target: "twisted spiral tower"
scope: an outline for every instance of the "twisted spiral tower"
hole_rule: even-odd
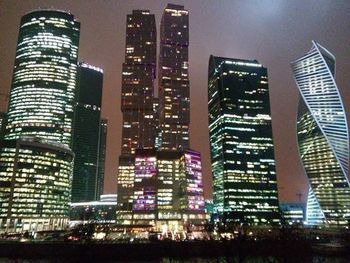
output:
[[[348,129],[344,107],[335,80],[335,57],[326,49],[314,41],[310,51],[305,55],[291,63],[294,76],[300,95],[297,122],[297,135],[300,157],[310,184],[307,212],[307,221],[311,224],[321,224],[340,225],[347,224],[350,217],[350,191],[348,174],[349,144]]]

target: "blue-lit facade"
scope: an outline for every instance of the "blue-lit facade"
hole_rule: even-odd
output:
[[[312,224],[342,225],[347,224],[350,218],[350,190],[348,176],[349,144],[348,129],[344,107],[335,80],[335,57],[327,50],[314,41],[311,50],[305,55],[291,63],[294,76],[300,95],[297,123],[297,135],[300,157],[310,185],[308,205],[307,209],[308,221]]]
[[[225,58],[211,56],[209,62],[208,96],[209,132],[213,181],[213,194],[214,214],[216,218],[224,223],[244,223],[253,225],[268,224],[280,224],[274,152],[267,73],[267,69],[256,61]]]
[[[115,218],[117,203],[117,195],[113,194],[109,194],[107,195],[101,195],[98,201],[83,202],[71,203],[70,206],[70,226],[77,225],[87,223],[115,223]]]
[[[299,225],[303,225],[306,218],[305,204],[301,203],[282,203],[281,202],[280,207],[282,218],[282,223],[285,225],[295,225],[295,224]]]

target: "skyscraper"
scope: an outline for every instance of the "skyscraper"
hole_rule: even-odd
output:
[[[67,221],[68,217],[71,188],[73,154],[70,149],[72,140],[72,128],[76,81],[76,73],[80,24],[74,18],[72,14],[60,11],[50,10],[40,10],[29,13],[22,17],[20,27],[9,103],[5,130],[0,152],[0,186],[1,228],[10,229],[22,228],[24,230],[62,228]]]
[[[108,120],[106,119],[101,119],[100,124],[99,145],[98,164],[97,185],[97,195],[100,196],[103,194],[104,186],[105,169],[106,153],[107,140],[108,126]]]
[[[160,137],[161,149],[169,150],[188,149],[189,145],[190,104],[190,91],[188,69],[189,21],[188,11],[184,9],[184,6],[168,4],[164,11],[161,22],[160,29],[160,46],[158,74],[159,86],[159,119],[161,135]]]
[[[126,39],[125,62],[123,63],[121,105],[121,110],[123,115],[122,142],[121,156],[119,157],[118,178],[118,205],[120,213],[131,211],[132,207],[132,203],[134,172],[134,154],[137,149],[150,149],[154,147],[156,134],[156,125],[154,115],[154,83],[156,76],[156,32],[155,17],[147,10],[133,10],[132,14],[127,15],[126,28]]]
[[[123,115],[122,144],[122,155],[129,155],[135,153],[136,148],[153,148],[155,139],[153,115],[154,83],[156,76],[156,32],[155,17],[146,10],[134,10],[131,15],[127,15],[126,40],[125,62],[123,63],[122,82],[122,98],[121,108]]]
[[[92,201],[99,199],[99,194],[98,175],[100,127],[103,79],[103,70],[85,63],[79,63],[77,74],[77,88],[76,95],[75,116],[73,134],[73,145],[72,149],[75,155],[74,164],[72,188],[72,202]]]
[[[337,225],[348,224],[350,217],[350,189],[348,175],[349,143],[348,129],[344,107],[335,80],[335,58],[330,52],[314,41],[311,50],[305,55],[291,63],[296,83],[300,93],[297,127],[297,132],[299,151],[300,157],[310,184],[308,207],[307,206],[308,221],[316,224],[323,223],[333,225]],[[313,219],[308,217],[313,214]]]
[[[61,143],[71,148],[73,114],[77,64],[80,23],[75,20],[73,15],[65,12],[50,10],[38,10],[30,13],[22,17],[20,27],[10,97],[9,101],[5,139],[17,139],[24,136],[33,136]]]
[[[274,152],[267,73],[267,69],[256,61],[226,58],[211,56],[209,62],[208,97],[209,131],[213,180],[214,187],[213,191],[214,213],[225,223],[246,223],[254,225],[263,224],[279,223],[279,214]]]
[[[185,230],[185,223],[203,223],[205,219],[201,161],[200,153],[189,150],[189,136],[188,132],[190,107],[189,99],[188,60],[188,12],[181,6],[170,4],[165,8],[161,24],[161,33],[159,67],[158,73],[159,83],[159,99],[155,98],[153,94],[153,83],[156,76],[148,73],[155,73],[155,31],[154,16],[150,16],[148,11],[135,11],[127,17],[126,61],[123,66],[122,94],[123,128],[122,154],[119,159],[118,184],[118,202],[117,219],[118,223],[142,226],[150,226],[160,230],[165,226],[171,230]],[[130,116],[135,118],[132,123]],[[147,120],[143,119],[144,113]],[[148,39],[152,36],[152,42]],[[137,71],[141,68],[142,72]]]

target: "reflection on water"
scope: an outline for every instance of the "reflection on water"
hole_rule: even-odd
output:
[[[240,262],[237,257],[233,258],[220,257],[218,258],[196,258],[184,259],[164,258],[160,260],[154,260],[132,261],[118,260],[98,261],[94,260],[92,261],[80,259],[81,260],[75,259],[70,260],[64,259],[45,259],[41,260],[35,259],[36,260],[26,259],[18,259],[0,258],[0,263],[43,263],[80,262],[95,262],[118,263],[277,263],[281,262],[312,263],[346,263],[350,262],[350,258],[329,257],[321,256],[315,256],[311,259],[299,260],[293,260],[292,258],[286,259],[281,260],[274,257],[250,257],[243,259],[242,258]]]

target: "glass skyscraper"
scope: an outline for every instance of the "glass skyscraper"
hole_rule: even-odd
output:
[[[38,10],[30,13],[22,17],[20,27],[10,96],[8,109],[6,130],[4,139],[17,139],[24,136],[33,136],[61,143],[71,148],[73,114],[75,91],[80,23],[75,20],[73,15],[65,12],[49,10]]]
[[[122,82],[121,107],[123,115],[122,144],[122,155],[129,155],[134,153],[137,148],[153,148],[155,139],[155,124],[153,118],[154,84],[156,76],[156,32],[155,17],[146,10],[134,10],[131,15],[127,15],[126,40],[125,62],[123,63]]]
[[[73,145],[72,149],[75,155],[72,188],[72,202],[77,202],[98,200],[100,192],[98,182],[99,148],[101,113],[102,94],[103,82],[103,70],[97,67],[84,63],[78,63],[77,80],[76,99],[73,135]]]
[[[256,61],[226,58],[211,56],[209,62],[208,96],[209,130],[213,183],[213,194],[214,212],[219,220],[225,223],[245,223],[253,225],[280,223],[279,214],[274,152],[270,108],[267,69]]]
[[[335,57],[327,50],[316,42],[313,42],[312,48],[307,54],[292,62],[292,68],[296,83],[300,93],[297,126],[297,134],[300,157],[310,184],[310,191],[308,196],[307,219],[308,223],[313,224],[322,224],[337,225],[348,224],[350,217],[350,191],[348,175],[349,144],[348,129],[345,113],[341,98],[335,80]]]
[[[159,86],[159,108],[160,139],[161,149],[170,150],[189,149],[189,143],[190,106],[190,91],[188,69],[189,22],[189,16],[188,11],[184,9],[184,6],[168,4],[164,11],[161,22],[160,29],[160,46],[158,74]]]
[[[71,194],[72,167],[73,155],[71,151],[73,117],[76,82],[76,76],[80,25],[70,13],[52,10],[40,10],[29,13],[22,17],[18,40],[5,130],[0,153],[0,193],[1,227],[7,230],[20,228],[28,230],[62,228],[67,221]]]
[[[69,205],[71,198],[72,163],[74,154],[68,147],[61,144],[32,137],[26,137],[15,140],[5,140],[1,143],[0,162],[0,230],[8,231],[12,231],[16,229],[29,230],[47,230],[57,228],[63,229],[67,223],[68,219]]]
[[[126,55],[123,67],[122,92],[123,129],[122,142],[122,154],[119,159],[118,180],[118,198],[117,221],[120,224],[136,226],[149,226],[158,230],[164,227],[174,230],[185,229],[184,225],[188,223],[203,223],[205,219],[201,159],[200,153],[189,150],[189,117],[190,111],[188,65],[188,11],[182,6],[168,4],[165,9],[160,27],[160,54],[158,68],[159,99],[154,97],[153,90],[156,68],[156,31],[154,15],[150,15],[148,11],[137,10],[127,17]]]
[[[123,117],[121,156],[119,157],[118,176],[118,207],[119,212],[118,216],[123,216],[124,211],[127,215],[132,209],[132,204],[134,172],[134,156],[136,149],[151,149],[155,146],[156,132],[156,125],[154,115],[154,84],[156,77],[156,31],[155,16],[147,10],[133,10],[132,14],[127,15],[126,28],[126,40],[125,61],[122,68],[122,82],[121,109]]]

